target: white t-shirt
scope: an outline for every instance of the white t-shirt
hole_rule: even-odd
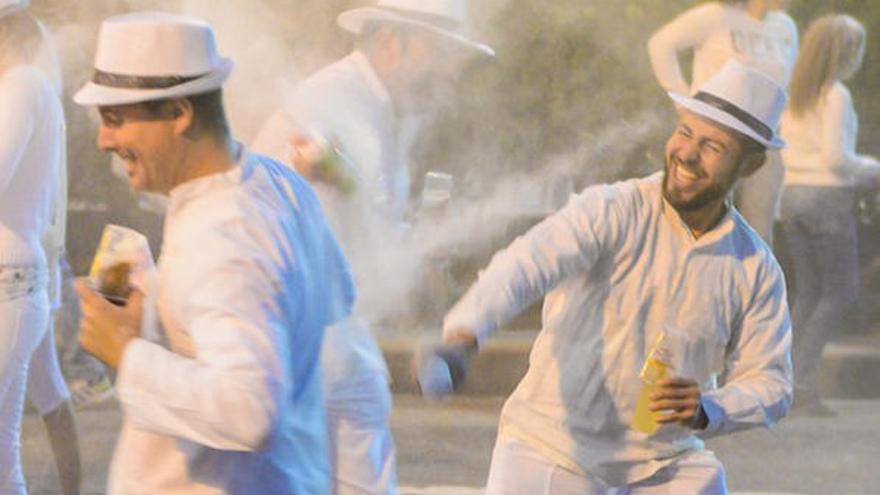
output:
[[[771,78],[783,87],[787,87],[798,49],[798,34],[794,21],[783,11],[768,12],[763,20],[755,19],[741,7],[716,3],[708,3],[686,11],[654,33],[649,42],[649,52],[654,73],[662,87],[669,91],[688,94],[714,75],[731,59],[735,59]],[[688,85],[682,75],[677,53],[692,48],[694,52],[692,82]]]
[[[858,119],[849,90],[838,81],[822,95],[814,109],[797,118],[788,110],[782,116],[782,134],[788,145],[782,150],[783,162],[786,170],[785,181],[786,185],[831,186],[854,186],[856,174],[880,175],[880,165],[875,158],[855,153],[858,130]]]

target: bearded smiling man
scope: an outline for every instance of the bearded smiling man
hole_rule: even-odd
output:
[[[790,351],[791,331],[782,272],[767,246],[727,199],[737,180],[756,172],[764,162],[766,149],[784,146],[775,131],[785,102],[784,90],[762,75],[733,61],[691,97],[670,94],[678,106],[679,119],[666,147],[664,170],[649,177],[590,187],[496,255],[479,279],[444,318],[444,344],[435,349],[436,358],[452,364],[466,360],[478,345],[530,303],[545,295],[542,328],[531,351],[529,371],[503,407],[486,495],[677,494],[724,494],[727,490],[723,465],[703,446],[702,438],[757,427],[769,427],[783,417],[790,406],[792,390]],[[652,369],[649,354],[669,366],[669,374],[654,382],[640,371]],[[647,428],[636,413],[641,403],[654,413]],[[639,401],[643,383],[654,383],[657,389]],[[664,342],[664,354],[650,354],[657,341]]]

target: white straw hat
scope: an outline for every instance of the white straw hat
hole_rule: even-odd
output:
[[[210,25],[200,19],[159,12],[140,12],[109,18],[103,22],[100,30],[94,66],[95,70],[92,80],[76,93],[73,100],[80,105],[119,105],[205,93],[220,88],[230,74],[233,65],[231,60],[218,56],[214,35]]]
[[[474,41],[465,34],[466,0],[378,0],[377,6],[373,7],[358,8],[346,11],[339,15],[337,22],[343,29],[355,33],[360,33],[365,23],[371,21],[391,22],[421,27],[439,34],[460,45],[486,56],[494,56],[496,52],[492,48],[485,44]]]
[[[30,3],[29,0],[0,0],[0,18],[4,17],[11,14],[24,10],[28,8]]]
[[[779,136],[778,130],[780,119],[786,103],[786,95],[784,89],[767,76],[732,59],[728,63],[690,97],[670,92],[669,96],[679,105],[690,111],[744,134],[770,149],[779,149],[784,147],[785,143]]]

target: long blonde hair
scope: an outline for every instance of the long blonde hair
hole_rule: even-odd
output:
[[[800,116],[812,109],[818,104],[821,97],[835,82],[848,79],[860,68],[865,50],[866,31],[862,24],[849,15],[839,14],[830,14],[821,17],[812,22],[804,37],[798,58],[795,65],[789,89],[789,109],[794,116]]]

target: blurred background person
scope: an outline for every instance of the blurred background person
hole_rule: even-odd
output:
[[[36,405],[47,420],[54,447],[60,427],[70,433],[73,427],[69,407],[65,406],[66,389],[58,371],[57,357],[51,352],[53,345],[50,339],[50,272],[57,262],[56,241],[51,234],[57,211],[62,178],[64,118],[60,97],[61,87],[57,64],[48,62],[52,53],[46,32],[37,20],[25,11],[30,3],[26,0],[0,0],[0,327],[0,473],[0,494],[26,494],[20,462],[20,425],[30,362],[33,356],[39,361],[37,369],[51,372],[37,377],[40,390]],[[44,350],[35,355],[37,348]]]
[[[826,15],[814,21],[806,33],[790,86],[790,102],[782,121],[782,132],[789,145],[782,153],[786,173],[781,212],[781,222],[792,266],[793,289],[792,294],[794,340],[793,353],[795,380],[794,408],[796,412],[818,415],[832,415],[833,411],[822,403],[817,392],[816,376],[823,348],[842,323],[847,310],[858,298],[859,280],[855,202],[855,186],[860,179],[875,181],[880,173],[880,165],[874,157],[857,154],[855,148],[858,130],[858,119],[849,90],[843,83],[860,68],[864,54],[866,34],[864,27],[853,17],[846,15]]]
[[[81,484],[81,464],[78,437],[73,410],[74,404],[59,361],[55,340],[56,324],[65,308],[62,297],[65,278],[65,268],[69,271],[66,259],[65,245],[68,203],[67,199],[68,177],[65,137],[63,132],[58,167],[58,186],[51,223],[44,235],[42,244],[46,254],[49,277],[48,293],[51,309],[51,314],[46,334],[32,355],[28,371],[27,390],[28,401],[42,418],[54,457],[62,495],[74,495],[79,493]],[[44,31],[44,42],[36,57],[35,61],[51,79],[59,98],[62,92],[61,68],[53,43]],[[75,333],[70,339],[76,343]]]
[[[296,86],[287,106],[267,120],[252,144],[255,150],[292,165],[313,184],[355,270],[359,294],[359,313],[327,330],[322,357],[331,444],[331,458],[336,474],[335,494],[397,494],[395,448],[389,425],[392,402],[385,361],[370,329],[369,300],[386,297],[380,289],[394,277],[388,247],[401,240],[410,204],[410,151],[417,136],[441,108],[454,103],[456,83],[465,68],[474,61],[495,54],[490,47],[470,40],[464,33],[466,0],[438,1],[380,0],[376,6],[344,11],[338,18],[338,25],[357,36],[354,52],[317,72]]]
[[[735,59],[768,76],[783,87],[787,87],[797,54],[798,36],[795,22],[783,11],[789,7],[790,0],[749,0],[705,3],[688,10],[655,32],[648,44],[650,58],[655,76],[665,90],[687,95],[716,73],[729,59]],[[753,176],[741,181],[735,193],[737,207],[752,227],[772,246],[773,223],[776,217],[784,172],[779,152],[771,152],[764,167]],[[678,53],[693,50],[693,69],[690,85],[683,78]]]

